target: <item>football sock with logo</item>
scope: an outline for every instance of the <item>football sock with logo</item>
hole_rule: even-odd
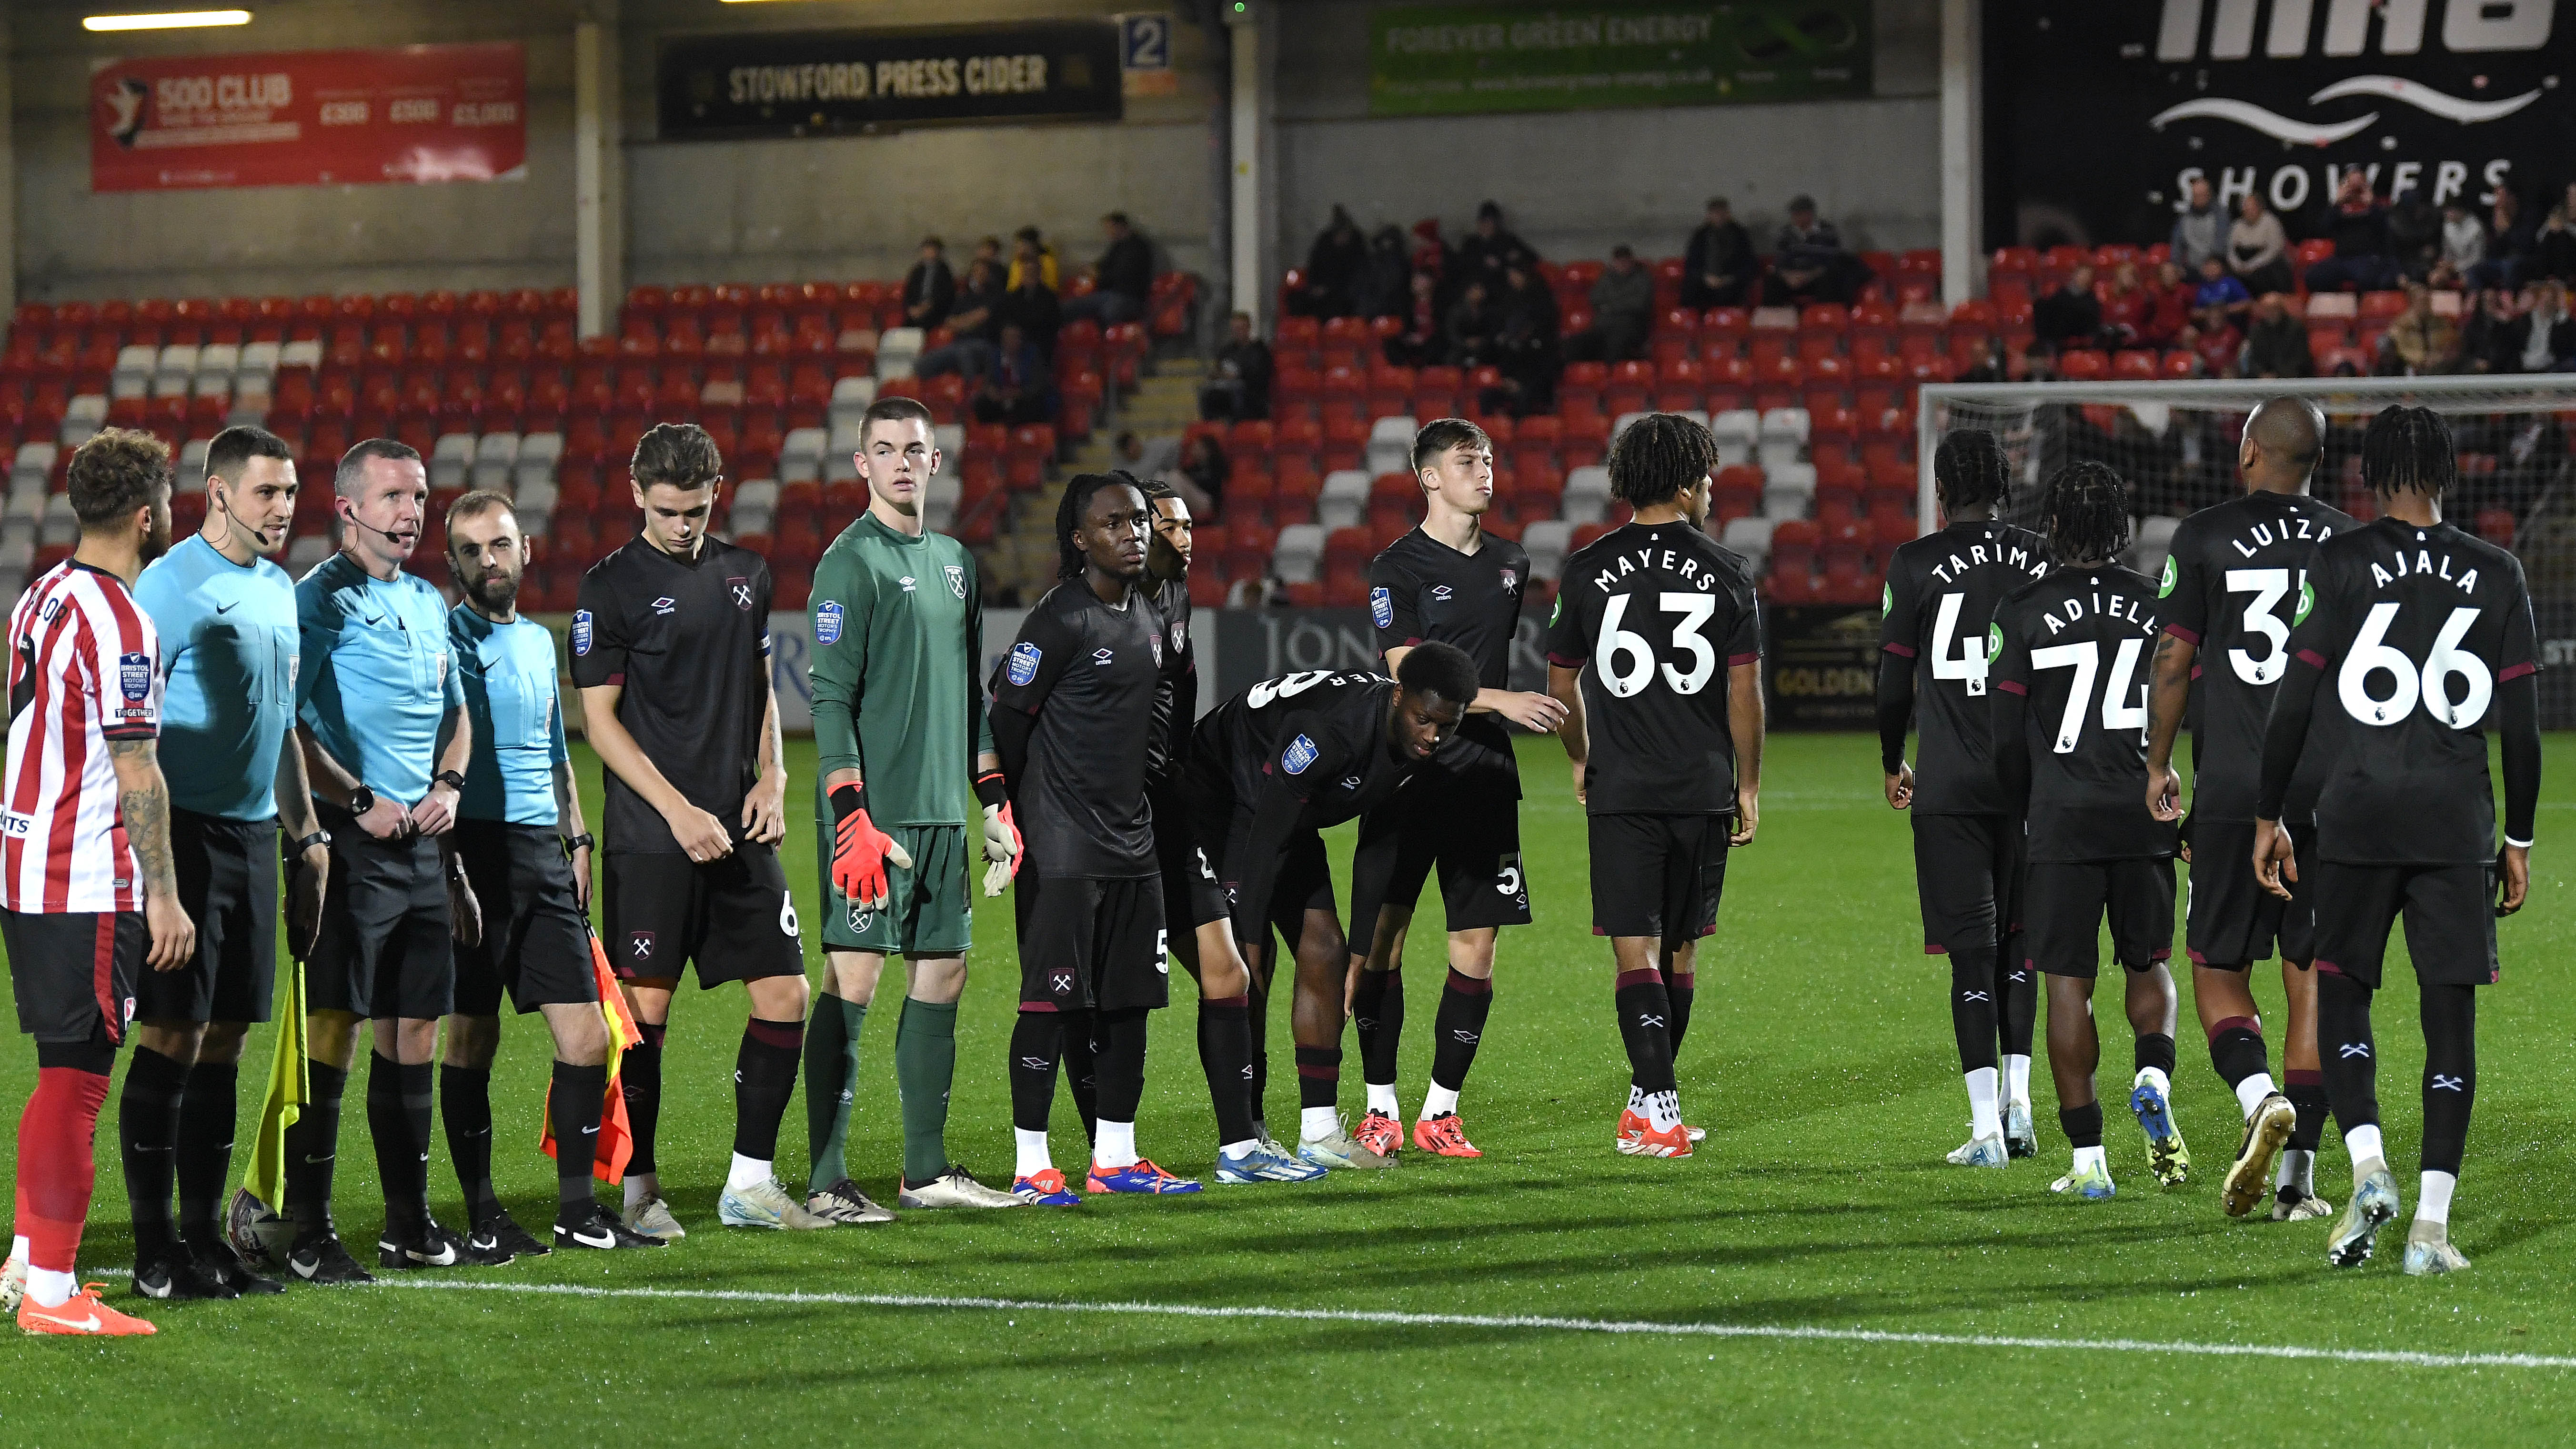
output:
[[[1065,1024],[1061,1013],[1051,1011],[1022,1011],[1016,1018],[1009,1045],[1009,1074],[1013,1125],[1018,1131],[1046,1133],[1058,1079],[1058,1069]]]
[[[2426,1042],[2426,1059],[2423,1077],[2424,1122],[2420,1164],[2424,1173],[2446,1173],[2456,1177],[2461,1167],[2476,1088],[2475,1034],[2476,988],[2465,985],[2424,985],[2420,991],[2421,1020]]]
[[[1097,1123],[1101,1116],[1099,1056],[1102,1048],[1098,1013],[1090,1011],[1067,1014],[1062,1052],[1068,1093],[1072,1097],[1080,1123],[1087,1139],[1096,1139]]]
[[[1994,955],[1991,947],[1954,947],[1950,952],[1950,1011],[1962,1073],[1998,1067],[1997,1042],[1998,1033],[1997,986]]]
[[[1250,1046],[1247,1006],[1243,996],[1202,999],[1198,1019],[1198,1040],[1203,1068],[1208,1082],[1221,1148],[1241,1149],[1255,1138],[1250,1083]]]
[[[1447,1100],[1438,1104],[1442,1111],[1454,1111],[1456,1096],[1470,1070],[1489,1015],[1492,999],[1492,980],[1466,976],[1453,968],[1448,973],[1435,1019],[1435,1050],[1431,1073],[1432,1083],[1446,1094]],[[1427,1095],[1422,1116],[1426,1119],[1439,1114]]]
[[[189,1068],[169,1057],[139,1045],[132,1055],[120,1095],[118,1128],[138,1262],[176,1244],[173,1197],[179,1112]]]
[[[1134,1146],[1134,1126],[1143,1091],[1148,1030],[1147,1012],[1133,1008],[1097,1013],[1098,1120],[1100,1129],[1093,1156],[1096,1165],[1114,1169],[1133,1165],[1140,1159]]]
[[[2317,1031],[2323,1078],[2335,1119],[2343,1129],[2346,1144],[2354,1162],[2356,1183],[2365,1175],[2364,1158],[2383,1158],[2378,1127],[2379,1107],[2376,1097],[2376,1054],[2370,1019],[2371,989],[2338,972],[2319,969]]]
[[[237,1123],[238,1063],[199,1061],[189,1069],[179,1111],[174,1169],[178,1192],[179,1221],[183,1237],[193,1244],[221,1242],[218,1216],[223,1202]]]
[[[858,1043],[867,1007],[824,992],[817,997],[805,1036],[804,1061],[810,1152],[809,1193],[821,1191],[849,1177],[845,1157],[846,1140],[857,1078]]]
[[[2010,1100],[2027,1100],[2027,1066],[2032,1055],[2038,1000],[2036,973],[2019,954],[2020,938],[2016,931],[1997,948],[1996,973],[2001,1050],[2006,1059],[2007,1086],[2011,1086],[2011,1058],[2023,1063],[2019,1089],[2013,1089]]]
[[[337,1144],[347,1073],[340,1068],[308,1058],[305,1064],[307,1079],[307,1100],[284,1135],[286,1204],[269,1206],[296,1221],[301,1238],[321,1237],[332,1232],[331,1204]]]
[[[573,1227],[585,1222],[596,1203],[593,1182],[600,1142],[608,1069],[606,1065],[578,1066],[556,1060],[552,1065],[548,1110],[557,1145],[558,1222]]]
[[[1669,972],[1665,973],[1666,994],[1671,1008],[1669,1032],[1673,1056],[1677,1060],[1689,1027],[1695,992],[1695,972]]]
[[[430,1136],[434,1075],[431,1063],[404,1064],[379,1052],[371,1054],[367,1096],[367,1114],[387,1216],[388,1233],[406,1240],[420,1232],[430,1217],[427,1198],[427,1158]]]
[[[1249,1095],[1253,1117],[1258,1124],[1266,1119],[1265,1103],[1268,1074],[1266,1031],[1268,992],[1258,974],[1249,973],[1246,996],[1250,1078]]]
[[[472,1225],[480,1225],[501,1212],[491,1175],[493,1120],[490,1096],[491,1071],[444,1063],[438,1070],[439,1107],[451,1156]]]
[[[1661,973],[1650,968],[1617,973],[1614,985],[1614,1002],[1618,1025],[1632,1070],[1632,1086],[1649,1096],[1676,1090],[1670,1030],[1670,1001]]]
[[[795,1088],[802,1053],[804,1024],[802,1020],[775,1021],[754,1017],[747,1020],[738,1050],[736,1074],[736,1125],[732,1150],[737,1157],[764,1165],[764,1172],[774,1162],[780,1125]]]
[[[2216,1072],[2235,1093],[2245,1116],[2250,1117],[2258,1105],[2275,1090],[2268,1072],[2268,1050],[2257,1018],[2240,1016],[2221,1019],[2209,1031],[2210,1056]]]
[[[1363,1075],[1371,1108],[1394,1116],[1400,1038],[1404,1009],[1403,987],[1400,968],[1386,971],[1361,970],[1353,987],[1352,1018],[1362,1059]]]
[[[2316,1069],[2285,1069],[2283,1090],[2297,1111],[2297,1121],[2289,1142],[2289,1149],[2313,1153],[2319,1146],[2325,1121],[2330,1114],[2322,1072]]]
[[[620,1085],[628,1115],[632,1146],[627,1172],[629,1207],[634,1204],[641,1179],[650,1179],[658,1173],[655,1152],[662,1092],[662,1066],[668,1024],[638,1022],[639,1042],[622,1053],[619,1075]]]
[[[904,1182],[924,1185],[948,1169],[949,1163],[944,1139],[956,1052],[954,1035],[958,1008],[955,1003],[934,1003],[907,997],[898,1020],[896,1047],[897,1078],[904,1135]]]

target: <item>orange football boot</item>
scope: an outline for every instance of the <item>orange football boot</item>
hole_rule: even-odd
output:
[[[85,1284],[67,1301],[50,1309],[38,1306],[31,1294],[21,1302],[16,1319],[21,1331],[33,1335],[100,1336],[149,1336],[158,1332],[153,1324],[106,1306],[99,1297],[104,1284]]]

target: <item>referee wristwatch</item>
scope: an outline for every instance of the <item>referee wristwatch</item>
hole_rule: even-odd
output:
[[[445,785],[461,793],[465,783],[465,778],[460,771],[451,769],[441,771],[433,776],[433,785]]]
[[[318,845],[327,847],[333,838],[327,830],[317,828],[315,831],[295,841],[291,847],[291,854],[298,857]]]
[[[588,832],[569,837],[564,843],[568,853],[589,849],[596,850],[596,839]]]
[[[375,794],[367,785],[359,783],[350,791],[348,799],[348,810],[354,816],[364,816],[372,810],[377,802]]]

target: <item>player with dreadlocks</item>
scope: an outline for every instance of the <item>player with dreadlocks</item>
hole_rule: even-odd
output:
[[[2379,501],[2379,520],[2339,533],[2322,547],[2288,644],[2294,662],[2280,688],[2266,729],[2253,858],[2266,889],[2288,899],[2284,876],[2314,870],[2318,1034],[2326,1089],[2352,1163],[2356,1191],[2327,1243],[2330,1264],[2351,1267],[2370,1257],[2376,1233],[2400,1207],[2380,1134],[2370,1010],[2391,928],[2402,909],[2426,1046],[2419,1206],[2405,1247],[2404,1271],[2417,1275],[2460,1271],[2469,1265],[2446,1234],[2475,1092],[2476,989],[2500,977],[2495,920],[2525,904],[2541,767],[2534,616],[2522,568],[2512,554],[2442,521],[2441,500],[2457,469],[2449,427],[2430,409],[2390,406],[2374,418],[2363,436],[2362,472]],[[2345,715],[2318,799],[2315,843],[2292,850],[2283,810],[2312,741],[2311,716],[2339,708]],[[2499,850],[2486,733],[2500,728],[2506,811]]]
[[[2127,969],[2126,1012],[2135,1035],[2135,1074],[2130,1104],[2148,1138],[2151,1171],[2167,1187],[2185,1182],[2190,1162],[2170,1105],[2178,995],[2168,968],[2174,921],[2175,826],[2141,808],[2146,782],[2146,652],[2160,628],[2154,583],[2115,562],[2131,536],[2130,499],[2126,483],[2107,464],[2083,461],[2060,472],[2049,483],[2043,509],[2053,569],[2008,595],[1996,611],[1987,652],[1995,766],[2007,813],[2026,819],[2027,853],[2020,953],[2048,982],[2048,1049],[2062,1125],[2073,1149],[2073,1167],[2051,1190],[2096,1200],[2113,1196],[2094,1079],[2101,1048],[2091,1011],[2099,934],[2107,912],[2116,958]]]
[[[1196,1193],[1201,1184],[1166,1172],[1137,1153],[1134,1124],[1143,1091],[1148,1012],[1167,1004],[1168,939],[1146,778],[1158,698],[1170,685],[1163,617],[1142,590],[1150,517],[1143,492],[1123,475],[1085,474],[1070,481],[1058,509],[1059,582],[1030,612],[993,681],[992,732],[1027,853],[1014,893],[1023,986],[1009,1060],[1017,1157],[1013,1194],[1033,1205],[1072,1206],[1081,1201],[1052,1162],[1047,1127],[1060,1063],[1095,1080],[1095,1139],[1084,1189],[1091,1193]]]
[[[1933,457],[1936,488],[1947,523],[1941,530],[1900,546],[1891,558],[1884,593],[1877,697],[1885,795],[1891,808],[1910,813],[1926,954],[1949,958],[1950,1011],[1971,1111],[1970,1140],[1947,1156],[1957,1166],[1998,1167],[2037,1150],[2028,1088],[2036,994],[2032,973],[2014,950],[2023,825],[2006,808],[1992,760],[1986,629],[2004,595],[2048,571],[2047,541],[1995,517],[2011,491],[2007,461],[1992,432],[1960,429],[1943,438]],[[1905,738],[1920,701],[1919,773],[1904,761]]]

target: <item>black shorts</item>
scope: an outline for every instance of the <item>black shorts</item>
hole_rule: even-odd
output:
[[[422,835],[382,841],[366,833],[346,811],[316,803],[332,839],[319,939],[306,968],[307,1010],[347,1012],[362,1018],[435,1019],[452,1011],[455,975],[452,929],[438,838]]]
[[[1195,837],[1217,877],[1238,942],[1268,939],[1258,924],[1244,919],[1238,890],[1245,871],[1244,857],[1253,821],[1253,811],[1239,807],[1231,787],[1200,772],[1192,775]],[[1336,914],[1336,901],[1324,846],[1318,833],[1310,828],[1291,835],[1275,875],[1271,899],[1266,903],[1267,925],[1278,932],[1293,954],[1301,938],[1306,911],[1314,910]]]
[[[1168,1001],[1169,943],[1159,876],[1126,879],[1045,878],[1024,871],[1015,882],[1014,901],[1022,972],[1021,1011],[1043,1011],[1160,1009]]]
[[[1154,788],[1150,795],[1166,929],[1174,942],[1192,938],[1198,926],[1228,919],[1229,903],[1210,856],[1198,842],[1195,817],[1186,795],[1177,789]]]
[[[2297,879],[2287,881],[2293,897],[2287,902],[2260,886],[2251,863],[2255,829],[2252,822],[2198,820],[2192,826],[2192,856],[2185,897],[2187,952],[2195,965],[2240,971],[2279,952],[2285,960],[2305,968],[2315,955],[2316,910],[2310,873],[2316,858],[2303,828],[2290,831],[2294,849],[2299,854]]]
[[[2019,928],[2018,908],[2025,834],[2018,820],[2002,815],[1913,815],[1911,820],[1925,954],[1942,955],[1955,950],[1989,950]]]
[[[1514,769],[1486,767],[1459,774],[1425,773],[1362,817],[1352,868],[1350,937],[1356,951],[1365,951],[1373,940],[1380,910],[1387,905],[1411,912],[1433,867],[1438,869],[1449,932],[1530,924],[1532,918],[1518,832],[1519,781]]]
[[[172,846],[180,903],[197,928],[196,956],[174,972],[143,971],[136,984],[138,1020],[173,1022],[266,1022],[272,1014],[278,925],[279,831],[276,820],[244,822],[175,809],[170,810]]]
[[[2146,971],[2171,957],[2175,885],[2174,861],[2168,857],[2090,862],[2031,862],[2026,870],[2021,947],[2026,966],[2051,975],[2092,978],[2099,973],[2099,934],[2107,915],[2117,961],[2131,971]]]
[[[135,1011],[134,980],[144,972],[148,932],[142,912],[44,913],[0,911],[0,946],[5,946],[21,1031],[39,1042],[90,1042],[103,1030],[109,1042],[122,1042]]]
[[[2364,865],[2319,861],[2316,866],[2316,969],[2343,975],[2375,990],[2381,985],[2387,938],[2402,912],[2408,951],[2420,984],[2490,986],[2500,978],[2495,914],[2496,874],[2491,864]]]
[[[603,883],[605,934],[612,969],[621,980],[678,980],[692,962],[702,990],[728,982],[804,974],[805,966],[797,917],[782,866],[772,845],[738,840],[729,856],[700,865],[679,852],[608,854]]]
[[[1593,934],[1614,937],[1657,937],[1670,949],[1713,933],[1721,896],[1733,817],[1722,815],[1593,814],[1588,817]]]
[[[574,877],[555,827],[462,819],[453,832],[454,849],[462,860],[481,912],[481,943],[458,947],[454,1010],[465,1016],[497,1016],[504,988],[521,1015],[551,1004],[594,1004],[600,999],[593,970],[587,919],[577,903]]]

